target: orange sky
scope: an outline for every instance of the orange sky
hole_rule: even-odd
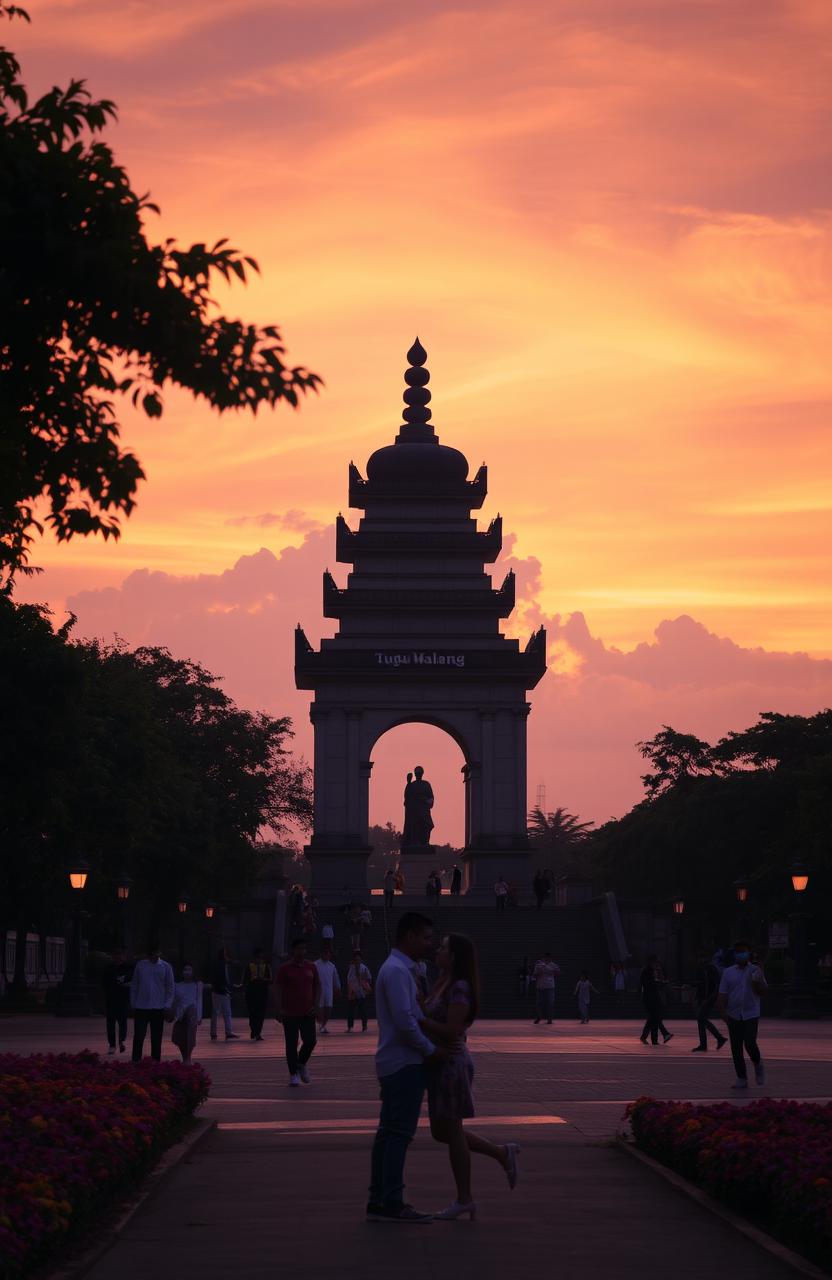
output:
[[[738,669],[716,686],[687,678],[700,635],[728,636],[737,646],[832,657],[830,390],[830,109],[832,10],[825,1],[514,0],[500,3],[399,5],[386,0],[181,1],[165,12],[149,0],[33,0],[31,25],[5,28],[34,89],[80,75],[121,109],[111,140],[139,190],[149,189],[163,211],[150,236],[209,241],[224,235],[261,262],[262,279],[221,297],[232,314],[282,325],[292,359],[324,375],[326,391],[299,412],[223,419],[171,393],[160,425],[124,412],[125,434],[150,476],[119,546],[83,541],[37,549],[47,574],[21,593],[53,601],[119,584],[134,570],[215,577],[264,546],[277,556],[346,507],[346,468],[396,432],[405,352],[416,332],[427,346],[439,437],[489,465],[490,493],[484,519],[500,510],[528,572],[527,617],[580,614],[608,651],[649,643],[662,620],[689,615],[706,630],[687,633],[662,696],[643,674],[590,671],[576,635],[556,634],[560,676],[546,678],[538,702],[571,731],[558,748],[539,727],[530,783],[546,779],[548,799],[602,818],[639,798],[632,742],[673,715],[712,735],[753,717],[776,687],[781,709],[812,710],[832,697],[832,667],[821,661],[772,684]],[[132,613],[127,639],[159,639],[224,664],[236,696],[304,715],[282,668],[235,675],[238,650],[203,650],[204,610],[263,611],[268,594],[245,603],[202,602],[186,622],[170,604]],[[301,619],[312,638],[322,632],[319,593],[285,583],[279,627]],[[87,597],[81,630],[128,624],[114,597]],[[315,574],[332,555],[323,533],[319,553],[304,544]],[[599,794],[598,767],[627,777]],[[623,679],[622,701],[591,683]]]

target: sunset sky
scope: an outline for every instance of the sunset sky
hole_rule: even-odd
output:
[[[161,424],[123,410],[124,433],[149,475],[118,546],[90,540],[36,549],[45,574],[18,593],[78,612],[78,632],[160,643],[207,663],[241,702],[295,716],[298,749],[309,753],[308,697],[292,690],[291,629],[300,620],[315,642],[322,633],[320,571],[334,564],[333,516],[346,508],[347,466],[393,438],[400,419],[404,354],[417,332],[428,350],[437,434],[489,468],[490,492],[483,520],[501,511],[523,598],[512,625],[518,633],[542,620],[550,627],[552,668],[532,699],[530,795],[545,781],[547,802],[600,821],[640,799],[635,742],[667,723],[712,738],[752,722],[763,709],[810,712],[832,702],[832,434],[831,430],[832,8],[826,0],[483,0],[466,5],[365,0],[180,0],[172,7],[144,0],[30,0],[32,26],[6,24],[1,36],[18,54],[34,91],[80,76],[120,108],[108,137],[139,191],[150,190],[162,213],[148,222],[149,237],[211,242],[223,236],[259,260],[262,277],[218,296],[231,315],[281,325],[291,358],[324,376],[326,388],[299,410],[222,418],[170,391]],[[399,819],[401,769],[417,752],[440,785],[439,839],[460,837],[457,748],[437,747],[429,731],[412,728],[376,764],[374,817]]]

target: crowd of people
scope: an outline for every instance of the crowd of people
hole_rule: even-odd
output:
[[[240,974],[224,946],[216,952],[208,984],[198,979],[193,964],[183,964],[178,978],[155,944],[132,966],[123,950],[115,951],[104,977],[108,1052],[126,1052],[128,1016],[133,1013],[132,1060],[140,1061],[149,1031],[151,1058],[160,1061],[165,1023],[171,1024],[171,1038],[185,1062],[191,1062],[208,994],[212,1039],[217,1039],[221,1023],[227,1040],[240,1038],[233,1028],[231,994],[243,988],[252,1042],[262,1040],[269,995],[273,991],[276,1020],[282,1024],[290,1088],[311,1084],[310,1063],[319,1035],[330,1035],[329,1022],[339,1001],[346,1001],[346,1034],[368,1029],[368,998],[374,993],[378,1035],[375,1063],[381,1091],[381,1113],[372,1151],[367,1219],[415,1223],[476,1217],[471,1155],[482,1155],[501,1165],[511,1189],[517,1184],[519,1147],[514,1141],[499,1145],[470,1130],[465,1122],[474,1117],[474,1065],[466,1038],[481,1009],[477,946],[466,935],[451,933],[435,940],[432,920],[417,912],[406,912],[397,923],[394,944],[375,981],[359,947],[353,947],[347,967],[340,971],[329,936],[323,933],[319,959],[309,960],[305,933],[293,937],[288,958],[275,969],[257,946]],[[757,1085],[765,1084],[765,1068],[757,1041],[761,1002],[768,985],[748,943],[740,939],[729,952],[699,953],[696,992],[697,1052],[707,1052],[709,1035],[718,1050],[730,1042],[736,1077],[733,1089],[748,1089],[748,1058]],[[447,1148],[456,1191],[454,1201],[437,1215],[418,1211],[404,1200],[404,1165],[426,1095],[432,1138]],[[640,974],[639,987],[646,1017],[639,1039],[645,1044],[673,1039],[663,1019],[669,981],[657,955],[650,955]],[[535,990],[535,1024],[552,1025],[560,967],[548,950],[533,964],[524,956],[520,972],[523,993]],[[592,996],[600,993],[585,970],[572,988],[580,1023],[588,1023]],[[609,973],[613,992],[625,990],[625,966],[614,962]],[[346,915],[351,929],[356,903],[349,902]],[[725,1020],[726,1036],[712,1019]]]

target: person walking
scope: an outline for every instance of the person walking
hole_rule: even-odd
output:
[[[352,1032],[355,1021],[356,1014],[360,1017],[362,1024],[362,1032],[366,1032],[368,1023],[366,1007],[366,1001],[372,989],[372,980],[369,968],[363,963],[361,952],[357,950],[353,953],[352,962],[347,972],[347,1033]]]
[[[392,867],[388,867],[383,877],[384,905],[386,910],[392,909],[394,902],[396,887],[396,873]]]
[[[495,883],[494,888],[496,908],[497,911],[505,911],[509,892],[509,886],[502,874]]]
[[[450,891],[452,896],[460,896],[461,892],[462,878],[462,873],[460,868],[457,864],[453,864],[451,880]]]
[[[229,963],[231,959],[226,948],[222,945],[217,952],[211,976],[211,1006],[210,1037],[213,1042],[217,1040],[218,1018],[223,1019],[226,1042],[240,1038],[233,1030],[231,1003],[232,986]]]
[[[600,994],[591,981],[587,972],[582,971],[576,984],[574,991],[578,1003],[579,1019],[582,1024],[587,1024],[589,1020],[590,999],[591,993]]]
[[[133,968],[128,962],[125,950],[119,947],[113,950],[110,962],[104,972],[103,981],[105,1000],[106,1033],[108,1044],[108,1054],[113,1055],[116,1051],[116,1032],[118,1032],[118,1046],[120,1054],[126,1051],[127,1025],[130,1002],[130,984]]]
[[[182,969],[181,981],[175,983],[172,1011],[173,1015],[173,1025],[171,1029],[171,1040],[179,1049],[183,1063],[190,1063],[196,1042],[197,1030],[203,1019],[203,984],[196,980],[193,966],[186,963]]]
[[[731,1086],[735,1090],[748,1089],[747,1070],[743,1053],[748,1055],[755,1068],[755,1083],[760,1086],[765,1085],[765,1069],[757,1042],[762,997],[768,989],[762,969],[751,961],[750,945],[743,940],[734,944],[734,963],[723,971],[719,986],[718,1003],[719,1012],[726,1018],[737,1081]]]
[[[432,1221],[432,1214],[419,1211],[404,1202],[404,1168],[408,1147],[416,1131],[426,1085],[426,1064],[438,1063],[444,1055],[419,1027],[420,1012],[413,970],[415,965],[429,954],[433,946],[433,926],[431,920],[418,912],[407,912],[398,921],[393,949],[379,971],[376,987],[376,1012],[378,1024],[378,1040],[375,1063],[381,1094],[381,1113],[372,1148],[370,1187],[366,1212],[367,1220],[426,1225]]]
[[[700,950],[696,989],[697,999],[696,1017],[700,1042],[693,1048],[691,1052],[703,1052],[708,1050],[707,1033],[709,1030],[716,1042],[717,1049],[721,1049],[728,1040],[711,1021],[717,1002],[721,977],[718,967],[708,956],[706,952]]]
[[[538,868],[533,879],[532,885],[538,911],[542,909],[548,890],[547,883],[543,875],[542,869]]]
[[[147,956],[136,963],[130,983],[130,1000],[134,1015],[134,1031],[132,1049],[132,1062],[139,1062],[143,1055],[144,1042],[148,1029],[150,1030],[151,1058],[157,1062],[161,1060],[161,1053],[165,1014],[173,1005],[175,990],[174,974],[171,965],[161,958],[158,944],[152,943],[148,949]]]
[[[275,976],[276,1020],[283,1024],[287,1065],[289,1072],[289,1086],[294,1087],[311,1082],[307,1064],[316,1045],[315,1010],[320,1004],[320,981],[317,966],[306,959],[306,939],[298,936],[291,944],[291,958],[279,967]],[[299,1038],[302,1046],[298,1051]]]
[[[271,965],[263,958],[263,948],[258,946],[253,949],[251,958],[246,967],[244,982],[244,993],[248,1015],[251,1041],[263,1041],[262,1029],[264,1024],[269,990],[273,977]]]
[[[663,1008],[662,993],[663,985],[666,981],[657,957],[655,954],[648,957],[647,962],[641,973],[639,987],[647,1017],[640,1036],[641,1043],[646,1044],[649,1036],[653,1045],[657,1045],[660,1031],[663,1038],[663,1043],[667,1043],[674,1036],[666,1027],[662,1019]]]
[[[547,951],[540,960],[536,962],[533,973],[536,989],[536,1017],[533,1022],[538,1025],[545,1016],[547,1025],[552,1025],[554,1008],[556,980],[560,975],[560,968],[553,960],[551,953]]]
[[[353,903],[350,909],[348,920],[350,940],[351,950],[360,949],[362,925],[361,918],[362,909],[360,903]]]
[[[317,1019],[320,1034],[329,1035],[328,1023],[333,1011],[336,996],[341,993],[341,982],[329,948],[323,948],[319,959],[314,962],[318,975],[318,985],[319,993],[318,1000]]]
[[[517,1183],[519,1145],[513,1142],[497,1145],[464,1127],[464,1120],[475,1116],[473,1093],[474,1066],[467,1044],[467,1033],[477,1017],[480,1000],[479,968],[475,945],[466,935],[450,934],[443,938],[436,955],[437,979],[425,1002],[420,1027],[433,1041],[444,1046],[447,1056],[435,1067],[429,1068],[427,1089],[431,1133],[435,1141],[447,1146],[456,1188],[456,1197],[452,1204],[434,1216],[440,1220],[475,1219],[478,1210],[471,1189],[471,1153],[482,1154],[498,1162],[506,1174],[510,1189]]]

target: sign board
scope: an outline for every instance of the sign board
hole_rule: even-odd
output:
[[[768,946],[772,949],[786,949],[789,945],[789,927],[787,922],[780,923],[774,922],[769,924],[768,935]]]

